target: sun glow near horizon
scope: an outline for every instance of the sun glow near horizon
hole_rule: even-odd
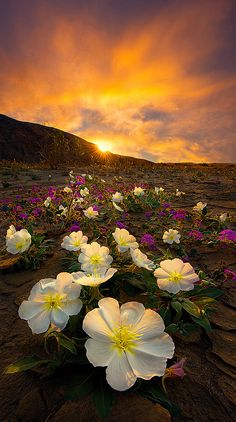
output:
[[[95,143],[98,148],[100,152],[104,153],[108,152],[112,152],[112,146],[110,142],[109,141],[101,140],[94,140],[93,143]]]

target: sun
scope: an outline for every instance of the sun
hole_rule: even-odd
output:
[[[111,144],[109,142],[105,141],[95,140],[97,141],[94,141],[100,151],[104,153],[109,152],[110,152],[111,148]]]

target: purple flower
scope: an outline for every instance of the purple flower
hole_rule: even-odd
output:
[[[163,205],[162,205],[164,209],[170,208],[171,206],[171,204],[169,203],[163,203]]]
[[[36,208],[33,210],[33,214],[35,217],[39,217],[42,212],[42,208]]]
[[[179,211],[175,211],[175,213],[174,213],[172,218],[176,220],[178,220],[185,219],[186,217],[186,211],[184,210],[177,210]]]
[[[118,228],[122,229],[126,229],[127,226],[120,221],[116,221],[116,223],[115,223]]]
[[[226,279],[230,279],[234,281],[236,281],[236,274],[235,272],[228,269],[225,269],[224,272],[224,276],[225,274]]]
[[[27,219],[28,217],[29,216],[25,213],[21,213],[21,215],[20,213],[18,217],[21,219]]]
[[[219,240],[225,242],[232,242],[236,243],[236,232],[232,230],[228,229],[224,230],[219,233]]]
[[[69,232],[76,232],[81,230],[81,229],[78,223],[76,222],[69,228]]]
[[[148,220],[149,219],[152,217],[153,213],[152,211],[149,211],[145,212],[145,216]]]
[[[154,237],[150,234],[144,234],[141,239],[140,241],[143,245],[148,247],[151,250],[155,250],[156,248],[155,241]]]
[[[189,232],[188,235],[190,237],[194,238],[196,240],[202,240],[203,236],[203,235],[200,231],[196,230],[193,230]]]

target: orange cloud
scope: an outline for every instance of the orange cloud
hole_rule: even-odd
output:
[[[61,9],[57,10],[53,3],[41,2],[34,11],[35,24],[30,28],[30,33],[20,20],[15,24],[15,52],[0,48],[1,70],[0,79],[2,112],[23,120],[43,122],[77,134],[90,141],[99,140],[109,144],[113,152],[148,158],[158,161],[230,161],[235,160],[232,150],[234,146],[235,118],[232,113],[235,108],[236,77],[221,64],[221,56],[227,45],[226,24],[232,9],[233,1],[189,1],[181,4],[173,1],[166,2],[166,6],[126,23],[124,27],[118,27],[118,35],[108,31],[104,22],[98,20],[95,11],[84,8],[68,15]]]

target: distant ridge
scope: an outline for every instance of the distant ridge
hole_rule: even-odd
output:
[[[0,160],[5,160],[29,163],[36,163],[41,162],[49,164],[51,168],[56,168],[61,165],[70,164],[86,165],[97,164],[105,164],[106,162],[114,166],[124,164],[153,167],[155,164],[147,160],[130,157],[121,156],[116,154],[108,153],[104,154],[100,153],[96,145],[79,137],[55,128],[46,126],[39,124],[20,121],[2,114],[0,114]]]

